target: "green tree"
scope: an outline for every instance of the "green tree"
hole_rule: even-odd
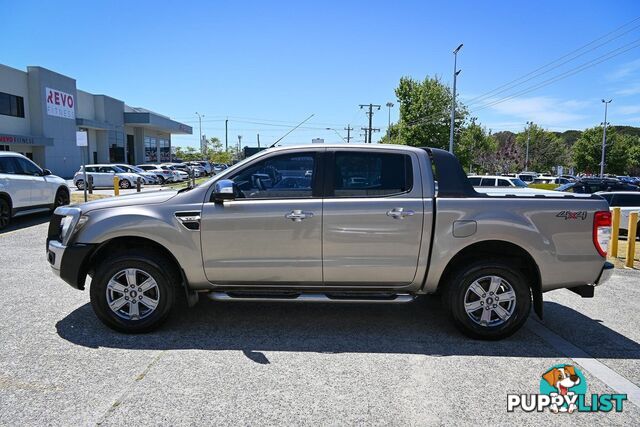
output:
[[[580,171],[590,173],[599,173],[602,148],[603,126],[586,129],[572,147],[572,153],[576,168]],[[626,172],[628,162],[631,158],[630,154],[635,153],[634,144],[634,136],[619,134],[613,127],[607,128],[607,145],[605,151],[605,173],[622,174]]]
[[[497,148],[497,143],[496,139],[489,135],[486,129],[472,119],[471,124],[461,130],[460,138],[458,143],[454,150],[461,164],[470,172],[486,172],[491,164],[491,157],[495,155]]]
[[[229,150],[223,150],[222,145],[220,139],[216,137],[211,137],[207,143],[207,159],[214,163],[221,163],[228,164],[232,162],[233,156],[233,152]]]
[[[389,134],[384,136],[380,142],[402,144],[413,146],[426,146],[447,149],[448,145],[450,128],[450,110],[452,102],[451,90],[436,77],[427,77],[421,82],[409,77],[402,77],[395,91],[396,96],[400,104],[400,118],[399,122],[391,126]],[[457,101],[456,110],[456,119],[454,128],[456,141],[467,116],[467,108]]]
[[[537,125],[533,124],[526,128],[516,136],[516,140],[526,158],[526,149],[527,139],[530,135],[529,150],[529,161],[528,170],[545,173],[550,173],[555,166],[568,166],[571,159],[568,147],[564,140],[555,133],[547,131]]]

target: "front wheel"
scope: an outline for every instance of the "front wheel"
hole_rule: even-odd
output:
[[[532,296],[528,281],[518,269],[514,268],[505,261],[496,261],[487,260],[474,263],[462,269],[447,286],[446,301],[451,316],[457,328],[467,335],[473,338],[487,340],[498,340],[509,336],[517,331],[524,323],[528,317],[531,307]]]
[[[60,206],[68,205],[70,202],[70,198],[69,194],[66,190],[62,189],[59,189],[56,194],[55,196],[54,203],[54,209]]]
[[[118,331],[126,333],[141,333],[151,331],[161,325],[168,317],[175,300],[175,290],[171,274],[162,267],[163,263],[156,263],[153,258],[142,253],[133,252],[105,260],[97,269],[91,284],[90,291],[91,304],[98,318],[107,326]]]
[[[131,187],[131,183],[126,179],[122,179],[124,180],[121,180],[119,186],[123,189],[127,189]]]
[[[11,218],[11,209],[9,203],[4,198],[0,198],[0,230],[4,229],[5,228],[9,225]]]

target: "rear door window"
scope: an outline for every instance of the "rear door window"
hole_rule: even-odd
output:
[[[487,187],[491,187],[495,186],[495,178],[482,178],[481,181],[480,186]]]
[[[9,174],[14,174],[18,173],[18,169],[13,157],[5,156],[1,157],[0,158],[0,173]]]
[[[333,181],[333,197],[382,197],[409,192],[413,185],[413,173],[411,159],[409,155],[396,153],[373,153],[338,151],[335,155]]]
[[[470,177],[469,180],[470,181],[472,186],[479,186],[481,181],[481,178],[477,177]]]

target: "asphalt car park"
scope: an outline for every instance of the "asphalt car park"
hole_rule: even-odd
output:
[[[0,304],[0,325],[0,425],[46,424],[51,425],[119,425],[131,423],[173,425],[200,424],[398,424],[555,425],[601,424],[640,425],[640,316],[638,310],[640,271],[616,270],[611,281],[597,290],[594,299],[584,299],[565,289],[545,294],[545,318],[542,323],[532,317],[521,331],[500,342],[475,341],[462,336],[449,322],[437,296],[399,305],[220,303],[202,299],[194,309],[179,306],[163,329],[144,335],[123,335],[106,328],[95,317],[88,302],[88,291],[75,291],[52,274],[44,256],[47,214],[21,219],[0,235]],[[588,382],[588,393],[628,393],[623,411],[567,414],[507,412],[507,394],[538,394],[541,374],[559,362],[579,366]]]

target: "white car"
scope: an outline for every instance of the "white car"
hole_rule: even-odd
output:
[[[147,172],[144,170],[138,167],[126,164],[116,164],[114,165],[122,169],[126,172],[133,173],[139,175],[142,179],[144,184],[147,185],[157,184],[159,182],[159,178],[155,174],[151,172]]]
[[[474,187],[517,187],[526,188],[527,184],[521,180],[517,178],[506,176],[484,175],[475,175],[468,178]]]
[[[124,170],[116,166],[108,164],[97,164],[93,165],[86,165],[85,168],[88,181],[90,175],[93,179],[93,188],[113,188],[114,184],[114,177],[119,176],[119,187],[123,189],[131,188],[135,185],[139,174],[125,172]],[[84,189],[84,172],[82,166],[79,171],[74,176],[73,181],[78,189]]]
[[[620,217],[620,229],[625,235],[628,231],[629,214],[632,212],[640,212],[640,192],[632,191],[616,191],[614,192],[597,192],[596,194],[604,198],[608,202],[610,207],[620,207],[621,212]],[[636,236],[640,238],[640,220],[638,221]]]
[[[189,179],[189,175],[185,172],[175,168],[174,166],[165,164],[161,164],[163,165],[159,165],[160,168],[165,170],[172,171],[174,174],[175,181],[178,182],[184,181]]]
[[[535,184],[554,184],[561,185],[573,182],[573,180],[567,178],[554,176],[545,176],[541,175],[537,177],[536,177],[533,182]]]
[[[157,164],[143,164],[135,166],[147,172],[155,174],[159,181],[159,184],[163,184],[166,182],[175,182],[177,178],[177,174],[174,174],[173,171],[160,168]]]
[[[9,152],[0,152],[0,229],[7,227],[12,217],[53,209],[59,206],[69,204],[70,198],[70,192],[65,180],[52,174],[49,170],[41,168],[26,157],[17,153]]]

